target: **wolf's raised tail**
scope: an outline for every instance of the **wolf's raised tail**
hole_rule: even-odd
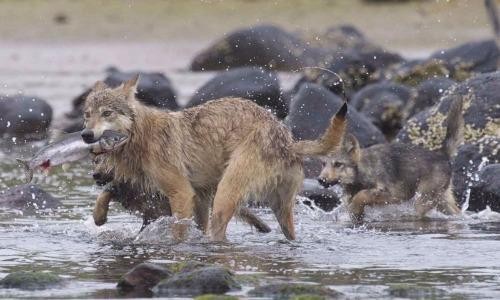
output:
[[[293,151],[301,155],[306,156],[316,156],[325,155],[332,151],[336,147],[341,143],[345,131],[346,123],[346,117],[348,109],[347,103],[345,102],[335,115],[331,118],[329,127],[328,127],[323,135],[319,139],[311,141],[299,141],[294,143],[292,147]]]
[[[15,160],[20,163],[23,167],[25,171],[26,179],[26,183],[30,183],[32,181],[33,177],[33,171],[29,166],[29,162],[18,158]]]
[[[452,101],[448,114],[446,122],[446,134],[445,138],[443,142],[442,150],[449,158],[455,155],[458,147],[463,141],[464,120],[462,111],[463,103],[462,99],[457,95]]]

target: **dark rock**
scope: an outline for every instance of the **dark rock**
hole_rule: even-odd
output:
[[[344,25],[339,25],[328,27],[325,31],[318,34],[314,34],[311,36],[304,36],[304,38],[310,45],[328,49],[330,51],[342,51],[347,49],[364,48],[371,46],[370,42],[366,39],[363,33],[357,28],[352,25],[346,24],[342,24]]]
[[[263,286],[257,287],[249,292],[249,295],[255,297],[263,297],[275,299],[279,300],[296,299],[295,297],[310,296],[308,297],[323,297],[321,299],[332,299],[341,298],[343,294],[334,290],[324,287],[316,285],[311,285],[292,283],[279,283],[275,284],[271,284]],[[318,298],[311,298],[316,299]]]
[[[415,96],[415,92],[410,88],[402,85],[391,83],[374,83],[366,86],[353,95],[350,104],[362,113],[390,139],[400,130],[405,119],[405,109],[408,104],[412,102]]]
[[[366,49],[352,49],[333,54],[326,56],[321,68],[309,68],[304,71],[304,80],[308,82],[319,84],[339,95],[344,91],[348,96],[368,84],[379,80],[379,73],[388,68],[403,61],[403,58],[397,54],[392,53],[380,48],[370,48]]]
[[[265,70],[261,68],[253,67],[247,67],[243,68],[237,68],[222,72],[210,80],[197,91],[190,100],[186,107],[191,107],[202,104],[209,100],[227,97],[239,97],[252,100],[259,105],[274,111],[279,118],[284,118],[288,111],[288,103],[281,98],[281,92],[279,80],[276,73]]]
[[[165,268],[155,264],[147,263],[141,263],[128,272],[122,277],[118,283],[117,287],[121,290],[126,292],[134,289],[141,290],[148,290],[152,288],[162,280],[171,276],[172,274],[169,270]]]
[[[172,110],[177,110],[179,107],[176,101],[176,92],[173,87],[171,82],[163,73],[137,71],[127,72],[120,71],[114,68],[108,69],[108,74],[104,81],[109,87],[117,87],[124,82],[130,79],[137,74],[140,74],[140,78],[137,89],[137,99],[147,105]],[[73,132],[81,130],[83,127],[83,107],[85,100],[91,90],[89,88],[73,100],[73,110],[66,115],[71,121],[65,126],[64,131],[67,132]]]
[[[471,187],[470,198],[474,203],[474,210],[481,210],[489,206],[492,210],[496,211],[500,211],[500,164],[495,164],[489,165],[480,170],[477,174],[477,181],[473,182]]]
[[[445,290],[436,288],[431,286],[414,286],[416,285],[401,283],[403,284],[391,284],[388,289],[388,292],[390,296],[398,298],[411,299],[437,299],[442,298],[448,295],[448,294]]]
[[[52,109],[49,104],[42,99],[36,97],[16,95],[18,96],[0,96],[0,137],[15,137],[30,140],[36,140],[45,138],[52,120]]]
[[[302,201],[304,204],[309,205],[313,204],[317,207],[325,211],[331,211],[341,203],[339,195],[337,192],[330,188],[325,188],[318,183],[316,179],[305,179],[304,182],[303,187],[299,194],[300,195],[308,198],[309,200]]]
[[[5,277],[0,281],[0,286],[3,288],[15,288],[25,290],[39,290],[51,288],[59,286],[63,283],[63,279],[58,276],[51,273],[43,272],[35,272],[20,271],[11,273]]]
[[[16,209],[29,210],[43,209],[47,208],[54,209],[62,205],[60,201],[42,189],[40,186],[32,184],[26,184],[7,189],[0,192],[0,207]]]
[[[397,138],[399,141],[412,143],[421,145],[432,150],[440,148],[447,129],[443,125],[447,117],[447,113],[452,102],[458,97],[462,98],[463,106],[465,127],[464,134],[465,141],[469,143],[476,141],[486,135],[493,136],[500,136],[500,72],[477,75],[476,76],[460,84],[452,86],[436,105],[417,114],[408,120],[402,130],[398,133]]]
[[[481,177],[480,168],[490,164],[496,164],[500,163],[500,137],[485,137],[477,141],[460,146],[452,164],[453,176],[452,180],[454,192],[458,202],[463,204],[466,200],[467,194],[467,190],[472,187],[476,187],[474,194],[471,189],[468,209],[472,211],[478,211],[482,210],[491,202],[491,208],[500,212],[500,207],[499,203],[495,203],[482,196],[481,189],[486,185],[482,185],[478,181]]]
[[[238,300],[239,298],[235,296],[224,295],[220,295],[209,294],[200,296],[194,298],[194,300]]]
[[[394,81],[413,86],[415,86],[428,79],[435,77],[445,77],[453,79],[457,81],[462,81],[478,74],[496,71],[500,52],[494,40],[487,40],[485,41],[471,42],[449,49],[445,49],[437,51],[427,59],[417,60],[400,64],[388,72],[385,77]]]
[[[410,104],[407,109],[408,113],[408,116],[412,116],[419,112],[436,104],[449,88],[450,88],[457,83],[452,80],[445,77],[437,77],[426,80],[419,84],[416,88],[417,95],[415,99]]]
[[[320,137],[328,127],[330,119],[338,110],[343,105],[343,100],[323,87],[316,84],[305,83],[294,96],[291,103],[290,112],[285,122],[290,128],[295,138],[299,140],[312,140]],[[364,116],[351,107],[348,113],[348,132],[356,136],[362,147],[367,147],[376,144],[385,142],[384,135]]]
[[[237,290],[241,288],[239,284],[235,281],[233,273],[226,268],[215,266],[208,266],[189,271],[182,271],[165,280],[162,281],[153,288],[154,295],[158,297],[181,296],[196,296],[206,294],[223,294],[232,290]]]
[[[325,51],[319,48],[315,48],[311,47],[298,37],[285,31],[279,27],[272,25],[259,25],[252,27],[246,28],[234,31],[207,48],[197,55],[193,60],[190,67],[191,71],[205,71],[222,70],[246,66],[258,66],[270,69],[284,71],[293,71],[308,65],[317,65],[317,60],[322,57]]]

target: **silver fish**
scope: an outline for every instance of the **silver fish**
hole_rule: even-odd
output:
[[[32,181],[34,171],[38,169],[43,171],[47,171],[52,167],[66,163],[73,162],[86,158],[91,153],[96,155],[112,151],[118,148],[128,140],[128,136],[117,132],[108,130],[104,132],[102,136],[97,142],[90,144],[84,142],[79,132],[68,134],[59,140],[46,146],[41,149],[29,160],[16,159],[25,169],[27,180],[28,183]]]

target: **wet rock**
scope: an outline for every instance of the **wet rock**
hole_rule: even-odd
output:
[[[316,84],[304,83],[293,97],[290,107],[290,112],[285,122],[290,128],[295,138],[299,140],[312,140],[320,137],[328,126],[331,118],[343,104],[343,100],[325,88]],[[347,131],[357,137],[362,147],[367,147],[376,144],[386,142],[383,134],[364,116],[351,107],[348,113],[348,127]]]
[[[163,73],[138,71],[126,72],[122,72],[115,68],[109,68],[107,77],[103,80],[109,87],[117,87],[124,82],[130,79],[137,74],[141,74],[137,89],[137,98],[144,104],[170,110],[177,110],[179,107],[176,101],[176,92],[171,82]],[[73,110],[66,115],[70,120],[64,127],[64,132],[75,132],[83,129],[83,107],[85,100],[91,90],[89,88],[73,100]]]
[[[258,287],[250,291],[248,295],[255,297],[263,297],[282,300],[289,299],[334,299],[341,298],[343,294],[334,290],[324,287],[316,285],[311,285],[292,283],[278,283]]]
[[[366,116],[376,126],[383,132],[386,137],[390,139],[395,136],[402,127],[405,117],[405,109],[408,104],[412,102],[415,96],[415,92],[410,88],[399,84],[389,83],[374,83],[366,86],[353,95],[350,104]]]
[[[389,52],[381,48],[375,47],[371,47],[366,49],[352,49],[333,54],[326,56],[322,64],[322,68],[309,68],[305,70],[303,80],[321,85],[335,93],[340,95],[343,89],[348,96],[352,94],[368,84],[379,80],[378,74],[394,65],[402,62],[403,58],[397,54]]]
[[[429,58],[403,63],[393,68],[387,73],[385,77],[391,80],[408,85],[415,86],[428,79],[435,77],[447,77],[459,81],[465,80],[475,75],[482,73],[495,72],[498,68],[499,50],[496,44],[493,40],[485,40],[487,41],[470,42],[453,48],[440,50],[431,55]]]
[[[36,97],[16,95],[17,96],[0,96],[0,137],[12,137],[21,138],[27,140],[37,140],[45,138],[52,120],[52,109],[48,103],[44,100]]]
[[[0,192],[0,207],[27,211],[39,209],[54,209],[62,205],[59,199],[54,197],[39,186],[34,184],[26,184],[7,189]]]
[[[306,40],[310,45],[327,49],[331,52],[337,52],[349,49],[362,48],[366,48],[372,46],[371,44],[360,30],[354,26],[349,24],[342,24],[329,27],[323,32],[306,35],[302,35],[304,40]]]
[[[482,210],[488,206],[493,210],[499,212],[500,210],[500,164],[493,164],[485,167],[480,170],[477,174],[477,180],[472,183],[470,194],[470,198],[474,203],[474,211]]]
[[[417,286],[409,284],[391,284],[388,290],[389,295],[393,297],[411,299],[436,299],[444,297],[448,295],[448,294],[445,290],[437,288],[430,286]]]
[[[288,71],[293,71],[308,65],[317,65],[317,60],[323,56],[324,50],[311,47],[298,37],[274,25],[259,25],[234,31],[207,48],[197,55],[193,60],[190,67],[191,71],[205,71],[222,70],[246,66],[258,66],[273,70]]]
[[[173,276],[158,283],[153,289],[153,291],[156,297],[183,296],[196,296],[206,294],[223,294],[229,291],[241,289],[240,285],[235,281],[233,273],[226,268],[215,266],[207,266],[205,267],[197,268],[191,271],[182,271],[173,275]]]
[[[483,197],[481,190],[484,186],[478,181],[481,177],[481,171],[484,166],[491,164],[496,164],[500,163],[500,137],[485,137],[472,143],[465,144],[459,147],[457,154],[453,161],[452,167],[453,173],[452,181],[453,185],[453,189],[459,203],[463,204],[466,200],[468,189],[476,186],[475,192],[470,194],[468,209],[472,211],[479,211],[484,209],[489,202],[492,209],[500,211],[500,203],[491,201]]]
[[[155,264],[147,263],[141,263],[128,272],[122,277],[118,283],[117,287],[122,291],[127,292],[133,290],[148,290],[152,288],[162,280],[171,276],[173,274],[168,269]]]
[[[330,188],[325,188],[318,183],[316,179],[304,179],[303,187],[299,194],[301,196],[307,197],[310,200],[303,200],[302,202],[307,205],[312,206],[318,207],[324,211],[331,211],[341,203],[339,195],[336,191]]]
[[[259,105],[274,111],[279,118],[284,118],[288,111],[288,103],[281,98],[281,92],[279,80],[276,73],[272,72],[256,67],[247,67],[243,68],[237,68],[222,72],[210,80],[197,91],[195,93],[186,106],[191,107],[202,104],[209,100],[227,97],[239,97],[252,100]]]
[[[397,139],[403,142],[409,142],[421,145],[432,150],[439,148],[441,145],[447,129],[442,125],[446,119],[448,110],[451,104],[457,97],[461,98],[463,102],[464,120],[465,124],[464,137],[466,142],[470,143],[478,140],[484,136],[500,136],[500,72],[493,72],[476,76],[460,84],[452,86],[436,105],[417,114],[408,120],[404,127],[397,135]]]
[[[39,290],[57,287],[63,283],[63,279],[58,276],[51,273],[44,272],[40,272],[18,271],[9,274],[0,281],[0,287],[5,288],[15,288],[25,290]]]
[[[437,77],[426,80],[419,84],[416,88],[416,92],[417,94],[414,101],[410,102],[407,108],[407,112],[408,116],[412,116],[419,112],[436,104],[449,88],[450,88],[457,83],[452,80],[445,77]]]

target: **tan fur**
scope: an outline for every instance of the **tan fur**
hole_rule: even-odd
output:
[[[288,129],[269,112],[247,100],[229,98],[217,100],[179,112],[162,111],[143,105],[134,98],[137,78],[114,90],[98,85],[88,96],[85,107],[86,130],[91,130],[98,139],[104,129],[110,129],[127,134],[130,138],[123,147],[110,155],[114,171],[115,179],[127,182],[136,182],[150,190],[160,190],[169,200],[173,214],[180,219],[192,217],[195,211],[202,224],[208,220],[209,208],[214,207],[210,224],[210,233],[213,240],[223,240],[228,222],[243,202],[252,195],[255,199],[267,199],[276,216],[287,239],[295,239],[293,223],[293,208],[296,194],[302,183],[302,156],[323,153],[341,140],[333,133],[337,130],[331,127],[318,142],[295,143]],[[332,126],[344,126],[343,117],[331,122]],[[208,190],[216,191],[213,200],[202,194]],[[176,231],[180,237],[184,228],[178,227]],[[112,111],[111,116],[104,116],[107,111]]]

